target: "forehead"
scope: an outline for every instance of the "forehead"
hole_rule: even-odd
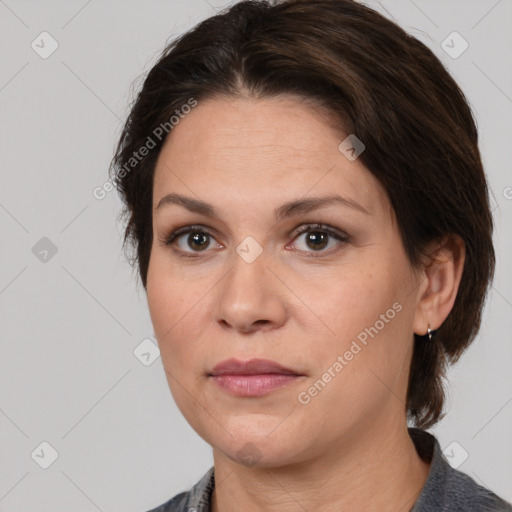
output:
[[[173,192],[183,192],[191,195],[212,197],[221,202],[230,194],[248,201],[275,201],[298,198],[298,196],[337,193],[350,197],[370,210],[388,207],[387,197],[380,184],[358,159],[350,162],[338,148],[347,135],[341,129],[335,130],[331,119],[313,105],[293,96],[280,96],[261,100],[225,98],[202,101],[174,127],[164,144],[156,164],[154,190],[154,204],[164,195]]]

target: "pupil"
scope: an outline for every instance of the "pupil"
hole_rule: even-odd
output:
[[[208,235],[201,233],[195,232],[197,233],[191,233],[189,236],[189,243],[192,247],[194,245],[201,250],[205,249],[208,245]]]
[[[316,232],[310,232],[308,238],[307,236],[307,241],[308,245],[311,243],[310,247],[316,249],[320,249],[324,248],[327,244],[327,240],[328,236],[326,233]]]

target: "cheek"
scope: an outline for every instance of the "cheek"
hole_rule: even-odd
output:
[[[190,343],[184,342],[195,338],[200,333],[203,322],[198,319],[198,314],[201,310],[201,298],[204,294],[204,290],[199,283],[192,281],[186,281],[177,273],[169,269],[164,258],[157,256],[152,259],[148,270],[147,289],[147,300],[153,328],[159,345],[163,362],[167,367],[176,369],[185,366],[187,354],[191,354]],[[189,350],[185,350],[187,346]]]
[[[340,266],[324,276],[317,275],[315,279],[303,279],[298,287],[297,295],[301,294],[304,298],[304,302],[311,306],[311,310],[330,328],[332,338],[338,340],[343,345],[348,338],[355,338],[367,328],[374,325],[380,314],[384,314],[393,304],[397,299],[393,284],[385,277],[387,273],[384,268],[381,272],[373,265],[374,271],[370,272],[358,266],[349,268]]]
[[[189,422],[194,423],[194,419],[198,412],[195,406],[195,401],[190,399],[192,389],[195,396],[201,384],[201,376],[205,369],[201,364],[205,350],[201,345],[200,336],[204,329],[204,318],[200,318],[201,308],[205,308],[206,300],[199,300],[204,294],[204,290],[192,283],[186,282],[178,275],[167,270],[162,266],[157,265],[159,259],[155,259],[148,272],[147,289],[147,297],[151,320],[160,351],[162,363],[170,391],[177,405]]]
[[[343,273],[343,269],[338,269],[337,274],[318,282],[328,283],[321,291],[305,282],[301,289],[304,296],[308,296],[315,307],[314,312],[329,328],[331,332],[329,336],[323,338],[322,343],[310,347],[311,353],[315,360],[315,378],[320,378],[329,371],[337,376],[331,380],[337,383],[331,386],[332,390],[336,388],[351,401],[361,398],[365,400],[377,390],[386,386],[379,379],[386,383],[391,382],[406,369],[404,362],[409,353],[409,339],[407,327],[411,314],[403,299],[403,289],[407,288],[405,281],[382,262],[380,268],[377,261],[371,266],[372,272],[360,268],[355,272],[353,267],[350,272]],[[341,355],[343,369],[339,370],[340,366],[333,367],[338,360]],[[348,389],[342,389],[348,384]]]

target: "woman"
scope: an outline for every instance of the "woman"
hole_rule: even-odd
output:
[[[463,94],[430,49],[372,10],[351,0],[244,1],[203,22],[169,46],[148,75],[125,125],[113,163],[114,176],[127,210],[126,242],[132,242],[170,390],[185,419],[213,449],[214,465],[191,490],[174,497],[153,512],[182,511],[367,510],[390,511],[471,510],[504,511],[512,507],[443,460],[438,440],[425,431],[441,418],[443,410],[443,377],[447,363],[454,363],[477,335],[487,289],[494,271],[492,225],[486,181],[477,144],[477,129]]]

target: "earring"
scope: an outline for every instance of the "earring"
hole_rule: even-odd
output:
[[[431,324],[429,322],[427,330],[428,340],[431,341],[432,341],[433,335],[435,331],[436,330],[432,330],[430,327]]]

